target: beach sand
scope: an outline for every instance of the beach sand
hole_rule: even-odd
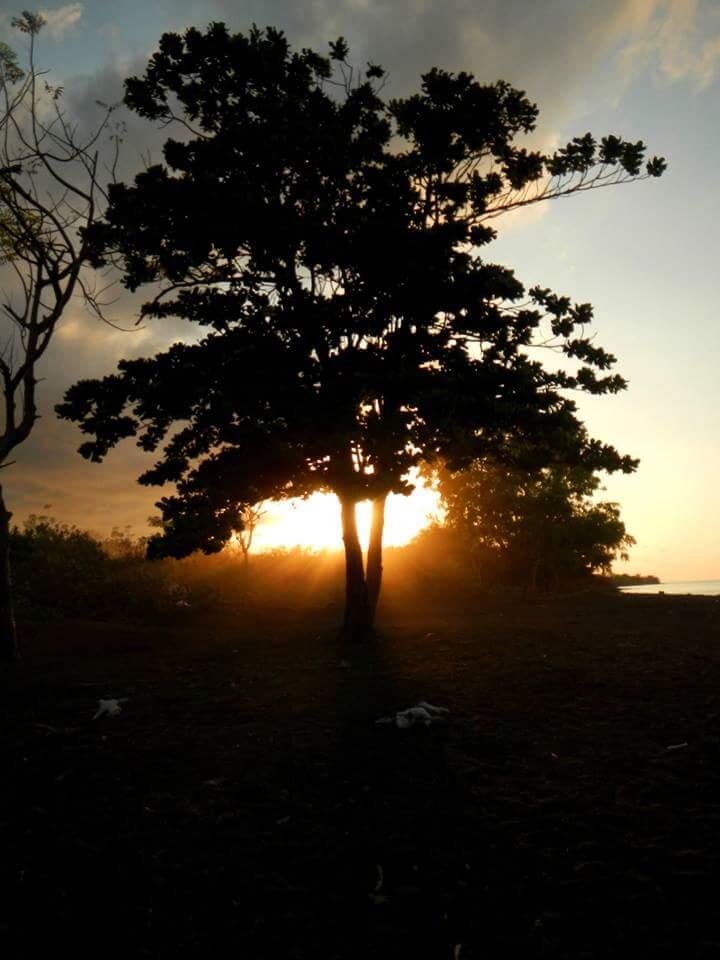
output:
[[[22,624],[26,650],[21,667],[0,671],[0,850],[6,893],[0,900],[0,951],[4,957],[34,958],[65,945],[74,956],[292,958],[479,958],[720,957],[715,885],[720,869],[720,602],[710,598],[624,596],[592,593],[534,600],[478,598],[458,609],[455,602],[385,604],[377,643],[346,648],[334,636],[337,608],[227,608],[211,617],[186,611],[175,622],[152,626],[66,622]],[[423,700],[449,709],[448,723],[403,731],[374,722]],[[118,716],[93,719],[99,698],[127,698]]]

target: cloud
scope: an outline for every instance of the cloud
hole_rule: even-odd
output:
[[[58,40],[62,38],[66,31],[72,27],[80,20],[83,11],[83,7],[82,3],[72,3],[51,10],[43,9],[39,11],[46,23],[46,28],[54,40]]]
[[[31,513],[46,513],[84,528],[107,534],[114,525],[131,525],[138,534],[143,533],[147,517],[156,511],[154,504],[164,492],[155,487],[143,487],[137,483],[137,477],[153,463],[153,456],[144,453],[129,441],[111,452],[102,464],[89,463],[77,454],[77,449],[83,438],[75,425],[57,420],[49,407],[57,398],[47,389],[42,392],[43,413],[28,441],[14,451],[12,459],[14,463],[3,471],[3,491],[15,522],[19,523]]]
[[[715,0],[613,0],[583,4],[570,0],[448,0],[441,4],[420,0],[242,0],[155,0],[153,34],[142,34],[146,49],[139,49],[139,34],[123,31],[126,46],[121,60],[107,54],[112,63],[86,82],[90,91],[97,85],[121,90],[123,77],[142,71],[163,30],[181,30],[193,24],[203,30],[211,20],[225,20],[231,30],[247,31],[252,23],[280,26],[295,46],[308,45],[325,52],[328,41],[342,34],[350,41],[352,61],[360,66],[369,59],[382,64],[390,73],[386,94],[399,97],[417,89],[420,76],[433,66],[473,72],[482,83],[501,78],[526,91],[541,107],[541,125],[564,129],[582,97],[618,98],[637,74],[651,68],[670,82],[691,78],[701,87],[714,78],[720,56],[720,8]],[[126,0],[127,17],[140,16],[141,0]],[[58,16],[64,11],[80,15],[81,4],[70,4],[52,12]],[[115,52],[121,48],[117,39],[112,43]]]
[[[195,25],[202,29],[212,20],[223,20],[234,30],[247,30],[253,22],[261,26],[270,24],[284,29],[292,43],[327,50],[327,42],[341,34],[350,41],[352,60],[360,66],[368,59],[381,63],[391,73],[387,93],[399,97],[417,88],[420,75],[434,65],[453,70],[470,70],[484,83],[501,78],[524,90],[541,106],[541,122],[561,127],[585,92],[594,99],[615,100],[626,88],[628,80],[647,70],[655,70],[670,83],[692,78],[698,86],[705,86],[715,78],[720,51],[720,8],[715,0],[606,0],[602,3],[580,3],[570,0],[444,0],[443,4],[422,0],[243,0],[158,0],[168,30]]]
[[[639,27],[622,46],[619,55],[624,72],[629,79],[642,69],[652,65],[667,82],[691,80],[699,90],[710,85],[717,75],[720,62],[720,10],[715,3],[701,0],[644,0],[644,16],[639,18]]]

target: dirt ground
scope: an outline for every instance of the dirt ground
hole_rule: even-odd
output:
[[[316,960],[631,957],[720,958],[720,922],[715,885],[720,878],[720,603],[715,599],[588,594],[535,603],[479,601],[461,612],[449,603],[383,608],[378,643],[345,649],[335,639],[336,608],[231,608],[201,618],[190,610],[175,623],[147,626],[70,622],[24,623],[25,656],[21,668],[0,670],[0,872],[0,956],[26,959],[55,955],[140,958],[231,957],[241,960]],[[374,721],[421,700],[449,708],[448,723],[401,731]],[[99,698],[127,697],[120,716],[93,719]]]

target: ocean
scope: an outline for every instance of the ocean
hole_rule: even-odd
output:
[[[634,585],[620,588],[622,593],[635,594],[656,594],[661,593],[677,595],[691,595],[714,596],[720,595],[720,580],[706,580],[702,581],[675,581],[653,584]]]

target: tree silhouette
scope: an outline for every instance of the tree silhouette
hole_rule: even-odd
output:
[[[246,575],[249,565],[249,559],[255,533],[260,523],[267,512],[267,506],[265,503],[249,504],[243,510],[241,518],[241,528],[236,531],[237,544],[242,554]]]
[[[664,160],[644,161],[644,144],[584,135],[549,156],[515,145],[515,139],[534,128],[538,109],[504,81],[482,86],[468,74],[432,70],[423,76],[420,92],[404,99],[383,100],[384,71],[372,63],[359,75],[350,68],[344,39],[331,44],[329,58],[307,49],[293,52],[282,33],[270,28],[232,35],[218,22],[206,30],[164,35],[143,77],[126,80],[126,104],[141,115],[179,128],[179,137],[164,144],[164,163],[140,172],[133,185],[113,185],[106,221],[90,232],[99,262],[118,262],[129,289],[152,284],[144,317],[182,316],[206,331],[199,343],[176,344],[154,358],[122,362],[116,375],[74,385],[57,411],[94,438],[80,446],[83,456],[99,461],[120,438],[135,436],[141,448],[162,451],[159,461],[139,479],[147,484],[175,483],[177,493],[159,501],[166,527],[150,548],[154,555],[218,550],[242,521],[243,506],[265,500],[333,491],[340,501],[347,576],[346,633],[362,637],[373,624],[382,575],[382,537],[387,494],[411,492],[410,471],[426,458],[468,462],[514,431],[534,432],[576,425],[575,406],[562,392],[573,387],[601,394],[624,388],[623,378],[608,372],[615,360],[584,335],[593,310],[540,288],[526,292],[511,270],[482,260],[479,250],[494,238],[493,218],[523,204],[662,173]],[[357,501],[372,500],[372,530],[365,568],[355,520]],[[534,342],[572,358],[571,368],[554,370],[529,355]],[[612,448],[599,446],[611,466],[629,466]]]
[[[627,532],[617,504],[592,499],[601,484],[593,469],[581,460],[571,465],[561,460],[538,468],[485,457],[456,474],[442,468],[438,472],[438,488],[445,511],[445,524],[459,535],[474,557],[480,576],[489,581],[497,580],[522,584],[532,589],[557,587],[561,581],[584,577],[597,570],[607,573],[617,556],[627,559],[627,550],[635,542]]]
[[[97,142],[114,108],[107,107],[93,131],[82,137],[62,109],[62,88],[50,86],[35,63],[35,40],[44,23],[42,16],[26,12],[11,23],[28,38],[27,63],[21,68],[16,53],[0,42],[0,394],[0,469],[10,466],[9,456],[29,437],[37,419],[37,369],[73,296],[79,295],[99,312],[97,292],[90,287],[82,271],[88,256],[88,240],[79,234],[96,219],[105,195],[99,183]],[[18,653],[10,577],[10,518],[0,487],[0,659],[15,659]]]

